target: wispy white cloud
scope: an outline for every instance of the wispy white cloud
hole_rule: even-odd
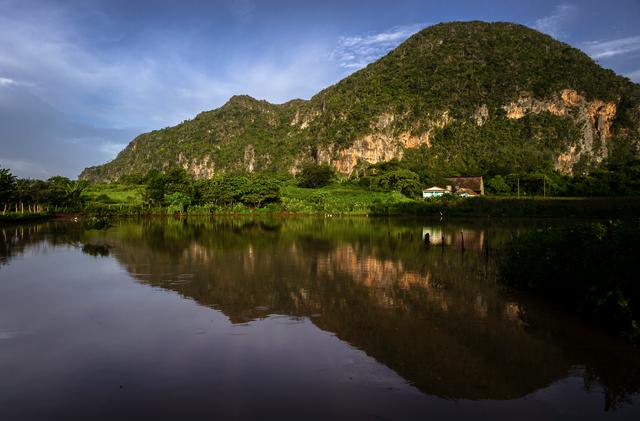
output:
[[[0,77],[0,87],[14,85],[18,84],[17,83],[16,81],[10,78]]]
[[[584,47],[585,52],[593,58],[595,59],[608,58],[635,52],[640,51],[640,36],[632,36],[606,41],[595,41],[586,43]]]
[[[577,11],[577,6],[570,4],[561,4],[555,7],[552,14],[536,20],[534,24],[534,28],[557,39],[565,37],[564,26]]]
[[[394,27],[379,33],[370,33],[352,36],[344,36],[339,38],[338,45],[331,54],[331,58],[337,61],[341,67],[348,69],[359,69],[376,60],[392,50],[409,37],[428,25],[421,23]]]
[[[29,82],[21,81],[6,77],[0,77],[0,87],[16,86],[17,87],[33,87],[33,84]]]
[[[199,112],[219,107],[233,94],[247,94],[274,102],[282,102],[297,97],[307,98],[323,87],[336,81],[335,64],[326,60],[330,50],[325,44],[293,46],[283,55],[277,47],[265,48],[257,54],[232,56],[220,61],[199,62],[188,55],[189,36],[167,32],[154,32],[142,41],[144,48],[126,47],[120,50],[118,42],[106,48],[96,48],[86,31],[74,24],[72,11],[41,4],[39,8],[20,11],[8,9],[0,13],[0,133],[0,154],[15,161],[12,165],[38,177],[37,168],[24,166],[17,161],[37,161],[50,172],[74,176],[85,166],[98,164],[112,158],[131,138],[123,135],[173,125],[193,117]],[[253,1],[242,0],[235,3],[238,19],[249,19],[255,8]],[[34,107],[38,109],[36,124],[28,124],[35,119]],[[24,107],[15,106],[20,101],[26,102]],[[55,159],[45,156],[57,153]]]
[[[185,40],[161,33],[151,38],[145,50],[137,52],[97,49],[84,42],[83,35],[75,32],[64,12],[39,10],[33,15],[16,17],[0,15],[0,73],[3,85],[22,83],[6,75],[21,75],[20,79],[34,82],[20,85],[46,102],[72,116],[106,127],[137,127],[144,130],[176,124],[201,112],[221,105],[232,95],[245,93],[272,101],[283,101],[300,96],[309,96],[319,89],[334,81],[335,67],[325,61],[318,60],[318,56],[328,54],[324,46],[303,45],[289,50],[285,56],[274,59],[274,51],[267,51],[248,57],[231,57],[215,66],[194,64],[190,57],[185,56],[181,43]],[[254,14],[255,6],[252,0],[238,0],[230,5],[241,18]]]

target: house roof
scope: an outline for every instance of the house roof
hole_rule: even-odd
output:
[[[449,191],[445,189],[440,187],[434,186],[427,189],[424,189],[423,192],[444,192]]]
[[[452,177],[445,179],[451,181],[455,185],[457,189],[467,189],[472,190],[476,192],[481,191],[483,183],[482,176],[468,176],[464,177]]]
[[[477,196],[478,194],[473,190],[467,188],[461,187],[463,188],[459,188],[456,193],[458,194],[462,194],[466,193],[472,196]]]

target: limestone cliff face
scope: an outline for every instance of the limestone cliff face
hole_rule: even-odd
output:
[[[431,147],[434,128],[443,128],[452,121],[447,111],[436,118],[421,122],[414,122],[412,130],[398,130],[394,127],[398,116],[391,113],[385,113],[381,115],[371,124],[369,133],[357,138],[350,147],[344,148],[332,146],[319,149],[315,160],[318,163],[333,165],[337,172],[347,175],[351,174],[358,165],[362,163],[374,164],[402,158],[406,149],[415,148],[422,146]],[[294,165],[290,170],[291,174],[299,169]]]
[[[184,154],[180,153],[178,156],[178,165],[185,169],[189,173],[197,179],[203,179],[212,177],[215,173],[215,167],[214,163],[209,155],[206,156],[201,159],[188,159]]]
[[[566,174],[573,174],[575,165],[583,159],[590,163],[599,163],[609,155],[613,131],[612,126],[617,110],[617,103],[598,99],[588,100],[575,90],[565,89],[547,99],[523,97],[504,105],[498,109],[491,109],[484,103],[464,117],[452,118],[449,111],[428,113],[426,118],[411,122],[406,113],[385,112],[372,119],[367,132],[355,138],[348,148],[329,142],[302,150],[287,162],[288,171],[293,175],[299,172],[305,163],[312,162],[331,165],[341,174],[350,175],[361,165],[402,159],[407,149],[422,147],[431,148],[435,141],[434,137],[436,128],[444,128],[452,124],[474,125],[479,131],[490,119],[503,118],[517,120],[531,114],[549,113],[556,116],[573,120],[580,129],[579,139],[568,142],[563,151],[554,157],[556,170]],[[198,157],[180,151],[176,157],[177,164],[197,179],[209,178],[220,172],[239,171],[250,173],[262,171],[272,165],[273,156],[268,152],[258,150],[253,142],[244,145],[233,165],[221,166],[216,162],[215,153],[221,147],[216,143],[209,154]],[[289,135],[309,133],[315,121],[325,117],[321,109],[296,108],[284,122]],[[268,127],[276,124],[271,111],[260,108],[260,114]],[[130,153],[140,155],[142,140],[136,139],[129,146]],[[251,117],[250,121],[256,121],[257,117]],[[111,181],[116,181],[115,175],[112,179],[105,177]],[[150,154],[150,150],[145,150],[146,155]]]
[[[247,145],[244,150],[244,164],[245,168],[248,173],[252,173],[254,172],[255,160],[255,150],[253,146],[254,145]]]
[[[596,99],[589,101],[575,90],[565,89],[549,99],[539,99],[528,97],[521,98],[502,107],[507,119],[520,119],[529,114],[538,114],[546,112],[556,116],[572,119],[580,129],[581,135],[577,142],[570,143],[563,152],[556,157],[555,169],[566,174],[572,174],[574,166],[582,159],[597,164],[607,157],[609,153],[613,122],[616,116],[617,104]],[[316,162],[330,164],[340,173],[350,175],[360,163],[376,163],[402,158],[406,149],[419,147],[423,145],[432,146],[434,128],[444,128],[454,120],[445,112],[435,119],[413,123],[413,130],[395,131],[394,124],[399,117],[391,113],[382,114],[371,124],[369,133],[356,139],[349,148],[324,147],[317,151]],[[490,117],[489,108],[484,103],[468,118],[478,126],[483,126]],[[302,117],[296,115],[295,123],[305,127],[317,115]],[[290,169],[291,174],[299,170],[300,159]]]
[[[309,127],[310,123],[319,116],[321,115],[321,112],[317,110],[312,110],[306,113],[304,113],[299,110],[297,110],[290,124],[292,126],[303,130]]]
[[[375,163],[398,159],[402,158],[405,147],[416,147],[424,144],[429,145],[429,134],[427,133],[417,136],[413,136],[408,132],[404,132],[396,136],[389,135],[382,133],[375,133],[369,134],[357,139],[351,147],[347,148],[342,148],[337,151],[337,156],[322,160],[333,165],[339,173],[350,174],[360,162]]]
[[[613,102],[607,102],[596,99],[589,102],[575,90],[565,89],[549,100],[541,100],[533,98],[521,98],[502,107],[508,119],[519,119],[528,114],[538,114],[544,112],[548,112],[554,115],[573,119],[581,129],[581,137],[577,143],[570,144],[566,150],[558,156],[555,165],[556,170],[566,174],[572,174],[574,165],[584,158],[588,158],[591,162],[599,163],[608,156],[613,123],[617,109],[617,104]]]

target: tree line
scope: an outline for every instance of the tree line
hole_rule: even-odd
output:
[[[46,210],[54,210],[81,209],[86,200],[81,194],[89,184],[84,181],[74,181],[62,176],[55,176],[46,180],[20,179],[15,176],[7,169],[0,168],[0,204],[4,215],[7,211],[22,212],[42,212]]]
[[[356,168],[350,177],[338,176],[330,165],[306,164],[298,175],[264,173],[252,174],[232,174],[222,173],[205,180],[195,180],[182,168],[173,168],[163,172],[152,170],[143,175],[128,175],[119,180],[119,184],[133,186],[142,193],[143,208],[165,208],[170,213],[182,213],[192,206],[208,206],[218,208],[241,206],[252,208],[262,208],[280,202],[283,186],[293,185],[304,188],[315,189],[338,183],[358,189],[380,192],[398,192],[410,199],[420,199],[423,187],[444,186],[448,183],[443,175],[423,172],[415,168],[415,162],[410,160],[394,161],[363,165]],[[534,169],[528,172],[485,175],[486,194],[500,196],[627,196],[640,195],[640,159],[609,162],[587,175],[566,176],[546,168]],[[7,169],[0,169],[0,209],[4,212],[66,212],[79,211],[110,203],[106,193],[92,198],[83,192],[92,185],[85,181],[75,181],[59,175],[46,180],[18,179]],[[446,175],[471,175],[454,173]]]

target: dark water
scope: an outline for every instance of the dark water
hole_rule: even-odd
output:
[[[533,221],[518,223],[389,221],[385,220],[294,218],[256,220],[252,219],[127,221],[105,231],[84,231],[79,224],[63,222],[0,228],[0,420],[141,419],[509,419],[640,419],[640,356],[637,350],[537,301],[503,291],[495,282],[495,247],[511,235],[550,223]],[[425,247],[420,239],[428,232],[433,245]]]

